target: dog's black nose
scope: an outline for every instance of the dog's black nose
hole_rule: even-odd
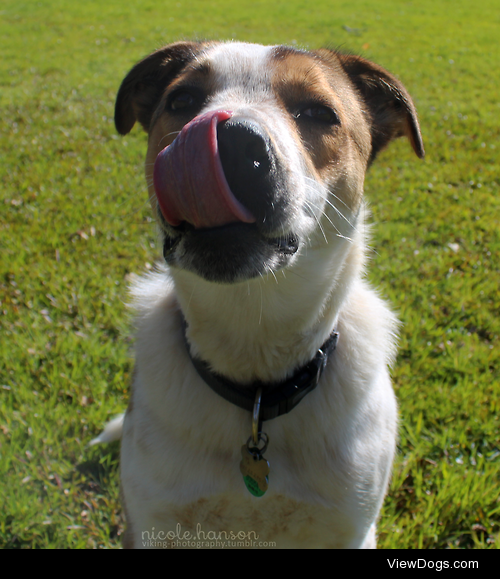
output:
[[[273,171],[274,157],[269,137],[263,129],[253,120],[235,117],[219,124],[217,129],[219,153],[225,176],[231,191],[240,202],[251,211],[258,221],[264,219],[266,215],[266,209],[272,204],[273,186]]]

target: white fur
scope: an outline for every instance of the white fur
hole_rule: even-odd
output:
[[[136,373],[132,411],[125,419],[123,442],[122,475],[128,518],[133,521],[135,546],[149,545],[146,532],[173,531],[179,527],[197,537],[196,527],[205,532],[256,533],[260,541],[275,542],[277,547],[375,547],[375,523],[389,479],[396,434],[396,404],[386,365],[392,360],[396,319],[359,275],[360,249],[352,242],[337,291],[332,294],[326,280],[324,260],[307,259],[297,271],[233,286],[212,286],[190,274],[177,273],[177,285],[165,269],[142,279],[134,289],[137,311]],[[254,499],[245,489],[239,472],[240,448],[250,434],[250,414],[221,399],[199,378],[186,352],[182,333],[179,301],[188,320],[197,317],[190,338],[195,351],[231,376],[257,374],[263,379],[280,376],[294,361],[305,362],[335,326],[340,335],[338,346],[317,389],[308,395],[291,413],[264,424],[271,441],[266,456],[271,465],[270,488],[264,498]],[[281,338],[274,349],[265,348],[271,332]],[[316,288],[310,289],[309,279],[316,279]]]
[[[396,440],[397,408],[388,372],[395,350],[396,318],[363,279],[365,240],[364,205],[358,206],[355,215],[332,195],[330,204],[325,200],[340,187],[361,190],[364,166],[346,145],[345,166],[335,183],[322,183],[306,171],[302,150],[290,132],[283,113],[273,101],[257,107],[253,101],[256,92],[262,96],[269,88],[262,63],[270,49],[230,43],[207,50],[202,57],[209,58],[221,88],[210,106],[216,108],[224,105],[247,110],[267,126],[280,144],[297,182],[295,225],[308,240],[287,268],[247,281],[226,285],[208,282],[184,269],[162,267],[140,279],[132,289],[136,313],[136,365],[131,404],[123,426],[121,476],[129,529],[127,542],[136,547],[186,546],[188,535],[193,542],[189,546],[209,546],[210,539],[228,540],[233,535],[255,538],[253,546],[300,547],[376,547],[376,523],[389,480]],[[188,323],[187,337],[193,354],[209,362],[214,370],[241,383],[253,380],[276,381],[288,376],[296,367],[307,362],[334,329],[339,332],[338,345],[319,384],[292,412],[263,424],[270,441],[266,456],[270,463],[269,490],[263,498],[253,498],[245,488],[239,470],[240,452],[251,431],[251,414],[231,404],[212,391],[197,374],[188,355],[182,331],[182,315]],[[254,93],[240,78],[238,74],[250,79]],[[362,106],[352,101],[353,116]]]
[[[106,426],[103,432],[89,443],[89,447],[98,444],[105,444],[116,441],[120,440],[122,437],[124,417],[124,414],[120,414],[110,421]]]

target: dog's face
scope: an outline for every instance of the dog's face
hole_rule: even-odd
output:
[[[418,156],[424,153],[414,106],[404,87],[386,71],[362,59],[325,50],[308,52],[282,47],[269,47],[237,43],[176,43],[154,53],[135,66],[122,83],[117,99],[115,119],[119,133],[126,134],[138,119],[150,136],[145,167],[150,196],[164,236],[164,257],[170,265],[188,270],[207,280],[222,283],[235,283],[289,267],[306,252],[350,235],[361,203],[365,170],[381,148],[394,138],[406,134]]]

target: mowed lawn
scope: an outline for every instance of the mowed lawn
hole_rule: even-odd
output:
[[[128,279],[153,267],[159,255],[142,172],[146,138],[137,127],[126,138],[116,136],[112,119],[115,94],[124,75],[135,62],[160,45],[177,39],[216,38],[310,47],[331,46],[362,54],[398,74],[414,98],[420,117],[427,157],[419,162],[404,139],[395,143],[381,155],[365,180],[373,230],[369,278],[392,303],[402,321],[399,355],[392,373],[401,413],[399,449],[392,482],[379,525],[379,548],[499,548],[500,403],[499,340],[500,281],[499,56],[500,5],[494,0],[473,3],[466,0],[373,1],[279,0],[268,2],[115,0],[82,2],[2,0],[0,14],[0,546],[6,548],[118,548],[124,523],[119,501],[118,445],[88,448],[88,443],[107,420],[126,408],[132,367],[130,317],[126,307]]]

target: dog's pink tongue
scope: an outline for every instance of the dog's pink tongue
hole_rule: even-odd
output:
[[[235,197],[230,190],[225,177],[218,151],[217,136],[217,124],[231,118],[232,112],[219,110],[209,112],[195,118],[186,125],[172,143],[159,153],[155,162],[153,176],[154,186],[160,209],[165,219],[170,225],[175,226],[185,221],[197,228],[211,228],[239,221],[248,223],[255,222],[255,217]]]

